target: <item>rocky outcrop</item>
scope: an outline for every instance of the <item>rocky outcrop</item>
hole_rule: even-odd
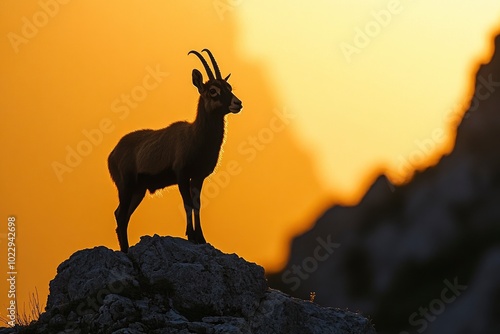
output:
[[[224,254],[210,245],[195,245],[183,239],[156,236],[143,237],[137,245],[131,247],[128,254],[100,247],[78,251],[58,267],[57,275],[50,283],[50,289],[46,309],[38,321],[27,328],[18,328],[20,332],[39,333],[186,333],[288,333],[375,333],[369,320],[357,313],[331,308],[323,308],[312,302],[296,299],[268,287],[263,268],[253,263],[248,262],[234,254]]]
[[[496,50],[489,64],[481,65],[476,77],[475,93],[470,106],[457,130],[456,144],[451,154],[443,157],[438,164],[416,174],[409,183],[395,187],[384,175],[378,177],[359,204],[352,207],[334,206],[321,217],[310,231],[294,239],[288,264],[283,271],[269,277],[270,286],[297,296],[304,296],[312,290],[316,291],[318,304],[327,305],[341,305],[370,314],[379,333],[446,333],[500,333],[500,152],[498,145],[500,138],[500,36],[495,39]],[[328,238],[339,246],[330,254],[319,251],[319,238]]]

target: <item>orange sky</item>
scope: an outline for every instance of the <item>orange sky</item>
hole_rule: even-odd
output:
[[[224,74],[232,73],[230,81],[237,96],[243,101],[243,112],[228,117],[225,147],[217,170],[205,184],[202,220],[206,239],[224,252],[234,252],[271,270],[279,268],[286,260],[289,237],[306,230],[323,209],[335,201],[354,204],[377,172],[386,169],[395,180],[402,180],[400,158],[408,159],[419,147],[414,141],[430,139],[437,128],[445,135],[418,165],[430,163],[429,156],[439,154],[450,144],[448,122],[450,110],[460,113],[471,89],[470,79],[478,59],[487,59],[500,6],[491,0],[476,4],[469,0],[457,5],[402,1],[399,7],[387,7],[390,1],[367,1],[359,4],[343,1],[301,7],[283,2],[243,1],[149,1],[147,5],[132,1],[86,1],[69,0],[7,1],[0,2],[0,97],[2,152],[3,161],[0,165],[0,220],[0,253],[6,254],[7,217],[14,215],[17,220],[17,276],[18,300],[22,304],[36,287],[44,304],[57,265],[79,249],[103,245],[117,250],[113,212],[117,204],[116,190],[108,175],[105,158],[125,133],[142,128],[161,128],[176,120],[193,120],[198,96],[191,82],[191,69],[202,69],[196,57],[186,55],[190,49],[211,48]],[[133,215],[129,227],[129,240],[133,246],[142,235],[153,234],[183,236],[185,225],[179,192],[172,187],[157,195],[147,197]],[[352,57],[346,57],[341,45],[355,43],[357,27],[363,29],[375,19],[371,11],[393,10],[391,21]],[[4,315],[7,287],[4,281],[0,281],[0,315]],[[450,41],[443,38],[460,35]],[[5,255],[0,267],[6,267]]]

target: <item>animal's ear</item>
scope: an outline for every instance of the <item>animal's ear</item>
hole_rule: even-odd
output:
[[[193,69],[192,74],[192,81],[194,86],[198,88],[198,92],[201,94],[203,90],[203,78],[201,72],[196,69]]]

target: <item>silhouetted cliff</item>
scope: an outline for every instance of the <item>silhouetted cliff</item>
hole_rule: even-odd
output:
[[[451,154],[443,157],[437,165],[417,173],[408,184],[393,187],[383,175],[377,179],[357,207],[334,206],[321,217],[310,231],[294,239],[288,264],[283,271],[269,277],[270,285],[296,296],[305,296],[311,291],[316,291],[317,302],[323,305],[341,305],[371,315],[378,333],[422,332],[429,333],[500,333],[500,150],[498,146],[500,142],[500,36],[495,39],[496,52],[489,63],[481,66],[477,74],[474,98],[457,131],[456,145]],[[330,238],[331,252],[327,252],[321,248],[326,238]]]

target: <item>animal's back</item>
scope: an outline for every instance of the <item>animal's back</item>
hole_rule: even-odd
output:
[[[185,158],[181,153],[187,151],[181,147],[189,144],[189,123],[184,121],[173,123],[166,128],[155,130],[150,129],[134,131],[122,137],[108,158],[108,167],[112,178],[115,183],[124,181],[129,178],[137,178],[138,175],[154,175],[164,173],[166,168],[172,168],[179,159],[181,164]]]
[[[156,175],[164,172],[166,168],[176,169],[181,167],[186,158],[185,156],[186,152],[190,152],[189,148],[191,140],[190,131],[190,123],[184,121],[173,123],[166,128],[155,131],[142,141],[135,154],[137,173],[142,174]]]

